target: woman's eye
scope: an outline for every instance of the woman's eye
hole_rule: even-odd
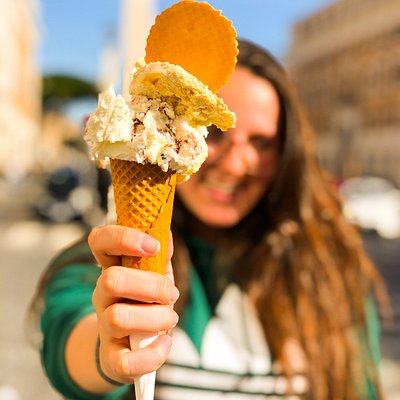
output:
[[[267,138],[263,136],[255,136],[249,139],[249,141],[252,147],[254,147],[257,151],[261,151],[274,150],[277,148],[277,141],[274,139]]]

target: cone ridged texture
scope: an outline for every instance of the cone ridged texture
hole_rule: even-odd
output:
[[[135,228],[156,238],[161,244],[160,252],[154,257],[132,257],[124,256],[122,260],[123,266],[144,270],[164,273],[168,249],[168,244],[176,182],[176,174],[169,172],[163,172],[158,165],[148,164],[144,165],[131,161],[110,159],[111,171],[117,217],[117,224]]]

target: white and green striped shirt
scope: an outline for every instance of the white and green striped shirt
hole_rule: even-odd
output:
[[[168,361],[157,373],[156,398],[162,400],[215,400],[224,399],[235,400],[280,399],[284,397],[288,387],[287,379],[277,371],[276,365],[273,365],[268,347],[254,307],[236,284],[232,283],[225,290],[214,312],[208,319],[204,310],[205,295],[201,291],[201,284],[197,276],[192,276],[191,300],[195,305],[186,317],[186,325],[191,325],[188,329],[176,328],[173,333],[173,346]],[[292,400],[305,398],[307,387],[305,376],[297,375],[292,382],[293,395],[287,398]],[[201,335],[196,338],[193,332]]]

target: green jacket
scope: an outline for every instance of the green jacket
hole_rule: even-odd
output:
[[[102,270],[97,267],[86,243],[82,242],[63,253],[54,261],[53,266],[61,266],[48,282],[44,295],[44,307],[41,319],[41,327],[43,334],[42,361],[49,379],[54,387],[67,399],[82,400],[108,400],[132,398],[131,387],[124,386],[104,395],[95,395],[84,391],[75,384],[67,372],[64,356],[65,343],[69,334],[79,320],[90,313],[95,312],[92,303],[92,294],[97,280]],[[207,328],[212,320],[214,311],[210,307],[204,287],[204,268],[208,268],[212,255],[210,248],[202,245],[198,240],[190,244],[197,247],[196,251],[205,255],[196,270],[192,269],[190,278],[191,292],[191,300],[181,318],[177,336],[174,341],[179,341],[184,334],[192,344],[184,351],[187,357],[196,357],[196,352],[200,353],[205,340]],[[196,365],[184,366],[179,363],[179,356],[174,362],[174,354],[171,355],[172,361],[167,362],[165,368],[158,373],[161,397],[163,388],[181,390],[184,385],[188,392],[205,388],[195,388],[193,384],[179,382],[173,384],[168,374],[171,369],[171,376],[175,376],[177,372],[172,369],[177,367],[182,375],[189,371],[192,376],[194,369],[200,374],[210,373],[210,382],[216,373],[214,369]],[[380,341],[379,322],[373,301],[367,301],[367,308],[369,335],[369,341],[368,346],[373,355],[374,361],[379,362],[380,356]],[[249,379],[249,374],[234,370],[218,377],[221,386],[233,379]],[[368,385],[368,400],[376,399],[372,385]],[[229,310],[232,306],[228,303],[225,307]],[[267,374],[269,378],[273,378],[272,374]],[[261,375],[254,374],[259,379]],[[243,395],[247,389],[243,389]]]

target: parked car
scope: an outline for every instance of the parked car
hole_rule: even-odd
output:
[[[370,176],[364,177],[356,177],[345,180],[340,186],[339,189],[344,199],[344,212],[347,218],[353,223],[366,230],[374,230],[382,237],[388,239],[400,238],[400,191],[389,181],[383,178]]]
[[[45,220],[56,223],[61,223],[73,221],[80,221],[89,226],[100,224],[107,210],[107,206],[106,202],[108,189],[110,182],[109,176],[104,174],[105,170],[97,170],[93,169],[85,172],[87,176],[82,171],[69,167],[62,167],[52,172],[46,179],[43,185],[43,190],[36,200],[33,206],[36,215]]]

